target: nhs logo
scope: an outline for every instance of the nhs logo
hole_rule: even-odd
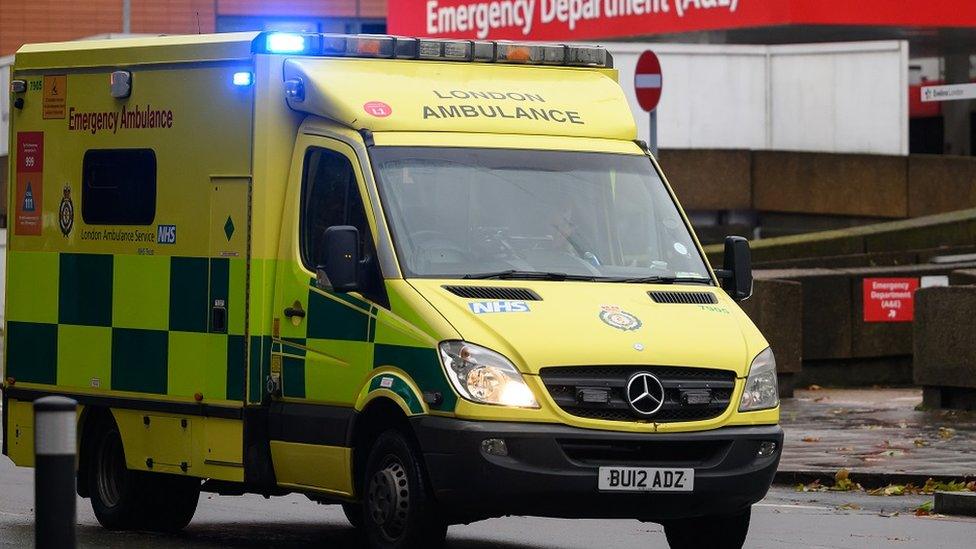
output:
[[[531,312],[528,303],[524,301],[505,301],[500,300],[496,301],[489,301],[473,302],[468,304],[469,308],[474,314],[497,313],[510,313]]]
[[[157,244],[175,244],[177,236],[175,225],[158,225],[157,234]]]

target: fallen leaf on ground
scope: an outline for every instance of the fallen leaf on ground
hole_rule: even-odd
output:
[[[801,440],[804,442],[812,443],[815,442],[820,442],[822,438],[809,436],[807,437],[803,437]]]
[[[950,428],[946,427],[939,427],[938,431],[938,435],[940,439],[947,440],[951,439],[955,434],[955,429]]]
[[[813,384],[809,386],[808,387],[807,389],[811,391],[817,391],[822,390],[822,387],[818,385],[814,384]]]
[[[845,468],[841,468],[835,475],[835,485],[829,489],[832,491],[853,491],[862,489],[861,485],[853,481],[849,478],[850,472]]]
[[[932,514],[933,505],[933,501],[927,501],[919,505],[915,510],[915,516],[928,516]]]
[[[860,510],[861,506],[855,503],[846,503],[837,507],[838,510]]]
[[[900,515],[900,512],[896,511],[891,513],[887,513],[883,511],[879,513],[879,517],[890,518],[896,517]]]
[[[819,492],[824,491],[827,487],[822,486],[818,478],[811,483],[805,484],[800,483],[795,486],[795,491],[800,492]]]
[[[868,491],[868,495],[877,496],[900,496],[906,494],[906,486],[889,484],[889,485]]]
[[[930,446],[928,442],[922,439],[915,439],[913,442],[916,447],[923,447]]]

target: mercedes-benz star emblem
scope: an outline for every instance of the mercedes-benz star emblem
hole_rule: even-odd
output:
[[[646,372],[639,372],[631,376],[626,387],[627,400],[632,410],[641,415],[650,416],[658,412],[664,404],[665,398],[665,390],[656,376]]]

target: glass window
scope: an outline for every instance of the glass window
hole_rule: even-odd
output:
[[[365,258],[371,256],[371,235],[353,166],[345,155],[328,149],[311,148],[305,156],[300,227],[301,254],[306,265],[310,270],[315,270],[315,254],[319,247],[325,230],[330,226],[349,225],[358,228],[363,246],[361,256]]]
[[[155,152],[150,149],[87,150],[83,160],[82,217],[86,224],[97,225],[150,225],[154,221],[156,206],[156,181],[157,171]]]
[[[452,278],[508,271],[543,273],[619,281],[653,277],[690,279],[710,283],[711,277],[678,208],[650,161],[642,155],[493,149],[377,147],[371,153],[401,267],[408,276]]]

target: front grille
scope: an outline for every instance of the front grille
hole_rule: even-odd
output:
[[[708,292],[667,291],[649,291],[648,294],[655,303],[664,304],[697,304],[702,305],[719,303],[714,293]]]
[[[516,300],[521,301],[541,301],[541,297],[532,290],[525,288],[519,288],[480,286],[450,285],[452,286],[443,286],[444,289],[460,297],[470,299]]]
[[[724,455],[731,443],[727,440],[715,440],[683,441],[679,444],[666,440],[614,441],[561,439],[557,441],[568,458],[576,462],[591,465],[616,465],[649,466],[661,465],[697,467],[708,464]]]
[[[643,421],[666,423],[706,420],[720,416],[728,407],[731,401],[735,382],[735,372],[715,369],[661,366],[582,366],[578,367],[554,367],[544,368],[539,372],[543,382],[553,399],[563,410],[572,415],[585,418],[615,421]],[[626,398],[626,385],[631,376],[639,372],[649,372],[659,379],[665,391],[665,401],[660,410],[650,417],[633,412]],[[682,399],[690,393],[710,395],[710,401],[706,404],[689,404]],[[594,395],[606,394],[607,399],[596,403],[592,398],[584,399],[583,394]]]

